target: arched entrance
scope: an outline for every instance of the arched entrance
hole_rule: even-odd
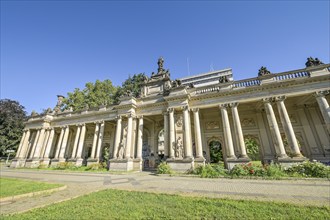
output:
[[[210,156],[210,162],[212,163],[216,163],[223,162],[223,155],[221,142],[217,140],[212,140],[209,142]]]

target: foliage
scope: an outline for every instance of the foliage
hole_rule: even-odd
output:
[[[236,164],[230,172],[231,177],[249,176],[268,177],[277,178],[287,176],[286,174],[280,165],[272,164],[263,166],[263,165],[251,162],[248,163]]]
[[[247,154],[252,161],[255,161],[260,160],[259,147],[259,146],[257,142],[254,138],[246,138],[245,141],[246,148],[247,152]]]
[[[142,84],[144,81],[145,77],[146,77],[144,73],[140,73],[138,74],[134,74],[131,78],[131,76],[123,82],[121,88],[120,86],[115,95],[115,99],[117,103],[119,101],[119,97],[123,95],[126,91],[130,91],[134,97],[139,97],[141,90]]]
[[[297,174],[307,177],[318,177],[323,178],[330,177],[330,167],[318,162],[314,162],[306,161],[305,162],[294,165],[286,170],[286,172],[292,175]]]
[[[216,141],[211,141],[210,144],[210,157],[211,163],[218,163],[218,162],[223,160],[223,155],[221,146],[220,142]]]
[[[173,172],[172,168],[165,162],[161,162],[158,166],[157,169],[157,173],[160,174],[172,174]]]
[[[328,219],[330,210],[330,207],[305,206],[274,202],[266,202],[246,200],[236,200],[213,198],[196,197],[138,192],[108,189],[102,191],[89,194],[67,201],[40,208],[34,209],[24,213],[16,214],[9,216],[0,216],[4,219],[17,219],[21,220],[28,219],[123,219],[219,219],[219,215],[223,219],[307,219]]]
[[[9,178],[5,178],[1,177],[0,180],[0,198],[17,195],[45,190],[55,188],[62,186],[61,184],[54,184],[31,181]]]
[[[197,175],[198,175],[203,178],[216,178],[218,177],[227,175],[228,170],[227,170],[222,166],[224,165],[218,164],[208,164],[204,166],[201,165],[196,167],[191,173]]]
[[[58,170],[73,169],[75,168],[75,164],[71,162],[59,162],[55,165],[51,166],[52,169]]]
[[[118,88],[114,86],[110,80],[103,80],[105,81],[96,80],[96,83],[89,82],[85,84],[85,88],[81,91],[78,87],[72,92],[68,92],[67,97],[63,101],[63,109],[67,109],[71,108],[75,111],[83,110],[87,106],[90,108],[94,108],[103,105],[108,105],[113,104],[115,99],[114,97]]]
[[[98,170],[102,170],[106,169],[107,165],[106,167],[106,163],[96,163],[94,164],[88,165],[85,170],[93,170],[97,171]]]
[[[106,163],[101,163],[91,164],[87,166],[76,166],[75,163],[69,162],[60,162],[55,165],[52,166],[48,169],[55,170],[61,170],[78,171],[106,171],[106,167],[107,167]],[[45,169],[42,164],[37,168],[41,169]]]
[[[8,99],[1,99],[0,102],[0,157],[6,155],[6,150],[17,150],[21,138],[23,133],[24,126],[23,121],[26,120],[26,113],[23,106],[19,104],[19,102]]]

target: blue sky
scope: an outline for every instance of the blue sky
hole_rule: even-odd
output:
[[[308,56],[316,57],[329,64],[329,1],[181,1],[177,2],[169,1],[34,1],[1,1],[1,98],[7,98],[19,101],[29,113],[33,110],[39,111],[55,105],[58,93],[64,95],[76,88],[83,88],[86,82],[109,79],[116,85],[120,85],[130,75],[143,72],[150,76],[151,72],[157,70],[157,58],[162,55],[165,60],[164,67],[170,69],[172,79],[188,76],[187,59],[189,60],[190,75],[211,71],[211,65],[215,70],[232,67],[235,80],[255,77],[260,67],[265,66],[273,73],[302,68]]]

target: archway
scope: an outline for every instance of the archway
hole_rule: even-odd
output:
[[[210,162],[212,163],[216,163],[223,162],[223,157],[222,146],[219,140],[213,140],[209,142],[210,156]]]

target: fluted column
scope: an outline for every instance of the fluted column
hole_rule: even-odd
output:
[[[29,148],[29,141],[31,133],[30,129],[28,129],[25,137],[24,140],[22,147],[22,148],[21,156],[19,157],[26,159]]]
[[[192,137],[191,136],[191,132],[190,117],[189,110],[188,106],[184,106],[183,108],[182,106],[183,111],[184,129],[184,146],[185,158],[192,158],[192,146],[191,141]]]
[[[169,156],[170,158],[174,158],[175,157],[174,153],[175,143],[175,132],[174,115],[174,109],[172,108],[170,108],[168,109],[169,113],[170,131],[169,146]]]
[[[75,138],[72,152],[71,157],[72,158],[76,158],[77,154],[77,150],[79,142],[80,133],[81,129],[81,126],[80,125],[76,125],[77,127],[76,135]]]
[[[39,158],[40,158],[41,149],[42,149],[45,136],[45,130],[44,128],[40,130],[39,135],[38,141],[37,141],[34,154],[33,157],[34,158],[38,159]]]
[[[101,160],[102,152],[102,147],[104,132],[105,123],[106,122],[102,121],[99,126],[100,128],[98,139],[97,149],[96,156],[97,160],[99,161]]]
[[[273,141],[274,145],[277,150],[278,157],[283,158],[287,157],[280,132],[276,119],[271,103],[274,100],[271,98],[267,98],[263,99],[263,100],[267,117],[270,128],[271,133],[273,137]]]
[[[59,158],[60,160],[64,160],[65,158],[65,154],[68,144],[67,145],[68,141],[69,133],[70,131],[69,126],[64,126],[64,131],[63,140],[61,146],[60,155],[59,153]]]
[[[86,130],[86,126],[87,125],[83,124],[81,126],[81,131],[79,140],[77,153],[76,156],[77,159],[82,159],[82,154],[84,145],[85,137]]]
[[[17,150],[16,157],[16,158],[20,158],[21,154],[22,154],[22,149],[24,148],[23,146],[25,145],[23,145],[27,132],[26,128],[24,131],[23,129],[23,133],[19,146]]]
[[[33,158],[34,157],[34,153],[36,149],[38,141],[40,134],[41,128],[39,128],[37,129],[37,133],[36,135],[33,143],[31,152],[30,153],[29,158]]]
[[[43,143],[42,147],[43,145],[40,155],[41,158],[44,158],[45,151],[47,146],[47,142],[49,138],[51,128],[50,130],[50,128],[46,128],[45,131],[44,139]]]
[[[194,119],[195,137],[196,156],[198,158],[204,158],[203,155],[202,141],[201,134],[200,122],[199,115],[199,110],[198,108],[194,108],[193,111]]]
[[[97,144],[99,132],[99,127],[100,123],[98,122],[93,123],[95,124],[95,130],[93,140],[91,155],[91,158],[94,159],[95,157]]]
[[[126,143],[125,154],[125,158],[130,158],[132,139],[132,125],[133,115],[131,114],[129,114],[128,117],[127,134]]]
[[[114,147],[113,154],[113,158],[116,159],[118,158],[118,151],[120,143],[122,126],[122,120],[121,116],[118,116],[117,119],[116,133]]]
[[[227,110],[227,104],[223,104],[219,105],[221,113],[223,125],[223,130],[224,136],[227,152],[227,159],[235,159],[236,157],[234,151],[234,150],[231,131],[229,121]]]
[[[55,154],[54,159],[58,159],[59,157],[60,152],[63,139],[64,133],[64,127],[61,127],[61,130],[57,145],[56,149],[56,153]]]
[[[142,159],[142,152],[143,136],[143,116],[139,116],[138,119],[139,119],[138,121],[138,125],[137,142],[137,159]]]
[[[300,152],[299,146],[294,132],[289,116],[287,112],[286,105],[285,107],[284,101],[286,97],[285,96],[281,96],[276,98],[277,105],[281,121],[284,131],[288,141],[289,145],[293,151],[294,156],[299,157],[301,157],[302,156]]]
[[[241,126],[240,117],[239,119],[238,108],[237,110],[238,103],[231,103],[230,105],[231,107],[233,119],[235,132],[237,138],[240,151],[241,155],[239,156],[242,158],[247,158],[246,148],[243,134]]]
[[[163,113],[164,117],[164,157],[167,158],[168,158],[169,154],[169,118],[168,120],[169,115],[167,111],[166,111]]]
[[[49,133],[49,137],[45,148],[44,158],[49,158],[49,156],[51,149],[54,137],[55,131],[55,129],[53,128],[51,128]]]
[[[315,93],[314,96],[315,96],[320,109],[322,115],[326,125],[327,129],[330,135],[330,111],[329,104],[324,96],[329,95],[330,91],[328,90],[325,91],[320,91]]]

